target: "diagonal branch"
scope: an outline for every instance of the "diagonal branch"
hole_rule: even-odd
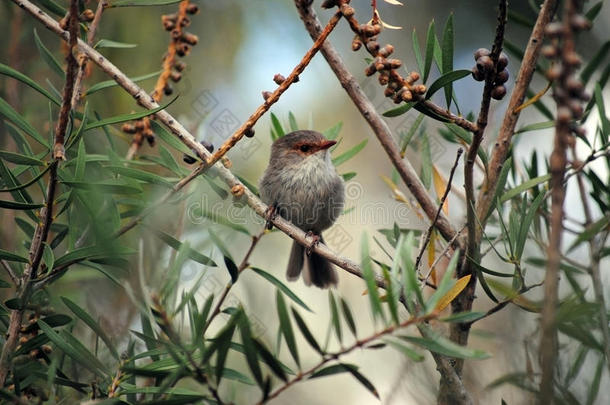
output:
[[[299,80],[299,76],[304,70],[325,42],[327,38],[340,20],[341,16],[341,12],[336,12],[331,18],[314,43],[299,63],[293,70],[288,77],[281,81],[277,89],[265,98],[265,102],[260,106],[256,110],[241,127],[237,129],[235,133],[221,145],[211,158],[206,161],[207,165],[209,166],[215,163],[220,159],[245,135],[250,131],[254,125],[263,114],[268,111],[272,104],[278,101],[280,96],[287,90],[290,85]]]
[[[488,173],[477,200],[477,215],[483,222],[489,209],[494,203],[493,199],[501,170],[510,150],[512,137],[521,112],[517,109],[523,102],[528,88],[533,76],[544,36],[544,29],[551,19],[557,6],[557,0],[545,0],[541,8],[527,45],[506,112],[493,151],[488,168]]]
[[[361,89],[355,78],[349,71],[336,50],[329,42],[325,42],[321,48],[322,53],[341,84],[348,94],[377,137],[402,179],[420,205],[430,221],[435,218],[438,207],[421,182],[415,170],[407,160],[402,159],[399,149],[386,122],[380,116],[371,102]],[[315,40],[321,35],[322,28],[310,0],[295,0],[295,4],[310,36]],[[456,232],[445,215],[441,213],[435,226],[446,240],[451,240]],[[455,243],[459,245],[459,239]]]

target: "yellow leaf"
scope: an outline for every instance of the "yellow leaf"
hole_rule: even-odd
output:
[[[439,300],[435,308],[435,311],[439,312],[446,308],[462,291],[468,284],[471,278],[471,275],[467,275],[457,280],[456,284]]]
[[[447,187],[447,181],[442,175],[435,164],[433,164],[433,182],[436,193],[439,200],[441,199],[444,194]],[[448,197],[443,204],[443,210],[446,215],[450,214],[449,213],[448,201]]]

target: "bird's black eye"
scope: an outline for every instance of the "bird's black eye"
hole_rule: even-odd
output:
[[[300,151],[305,153],[309,151],[310,151],[311,148],[310,145],[307,145],[305,144],[300,146]]]

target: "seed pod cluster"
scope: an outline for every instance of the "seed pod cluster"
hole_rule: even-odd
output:
[[[365,68],[364,75],[371,76],[378,73],[378,80],[381,85],[386,87],[384,94],[398,104],[404,101],[408,102],[425,94],[427,88],[422,84],[416,85],[415,83],[419,78],[418,72],[412,72],[405,78],[400,75],[397,70],[402,66],[402,61],[388,57],[394,52],[394,47],[390,44],[380,45],[378,38],[382,30],[382,24],[377,13],[371,21],[365,24],[359,24],[354,15],[354,9],[347,2],[339,1],[325,1],[322,6],[339,6],[342,15],[349,23],[350,27],[355,34],[352,43],[352,50],[356,51],[364,47],[373,57],[372,63]]]
[[[583,84],[579,78],[574,72],[583,63],[580,57],[575,51],[563,48],[562,39],[569,33],[565,31],[580,31],[590,29],[591,23],[587,18],[580,14],[576,14],[570,17],[570,27],[566,27],[563,22],[555,22],[548,24],[545,28],[545,33],[552,42],[542,48],[542,54],[553,62],[545,75],[551,81],[559,81],[554,90],[554,96],[560,105],[557,110],[557,122],[568,124],[581,117],[584,111],[582,104],[590,99],[590,95],[586,92]],[[582,128],[574,128],[577,133]]]
[[[474,52],[475,65],[472,69],[472,75],[475,81],[484,81],[491,77],[492,83],[494,86],[491,92],[491,96],[493,99],[500,100],[506,95],[506,88],[504,84],[509,80],[509,73],[506,68],[508,64],[508,57],[504,52],[500,52],[497,63],[494,67],[494,63],[491,57],[491,51],[485,48],[480,48]]]
[[[188,55],[192,47],[198,43],[198,37],[191,33],[184,31],[190,24],[190,19],[188,15],[196,14],[199,10],[198,6],[187,1],[181,3],[178,12],[169,14],[162,15],[161,20],[164,29],[170,33],[171,41],[168,50],[163,57],[163,71],[158,79],[154,90],[151,95],[155,102],[160,102],[163,95],[168,96],[174,93],[174,89],[171,82],[178,83],[182,77],[182,73],[186,68],[186,62],[177,59]],[[122,128],[123,132],[134,135],[132,140],[132,144],[141,145],[144,139],[152,146],[155,141],[154,134],[150,126],[150,122],[149,118],[144,118],[135,122],[135,124],[124,124]]]

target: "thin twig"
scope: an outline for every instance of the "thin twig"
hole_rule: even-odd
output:
[[[202,331],[201,334],[203,336],[216,316],[220,313],[220,309],[232,287],[234,284],[233,282],[229,282],[226,286],[221,295]],[[250,246],[238,268],[238,274],[241,274],[245,269],[249,267],[249,259],[259,241],[265,233],[265,230],[264,230],[258,234],[252,237],[252,241]]]
[[[467,224],[467,244],[463,264],[458,270],[458,277],[467,275],[471,276],[467,286],[452,303],[452,312],[456,313],[470,310],[474,301],[477,282],[472,260],[478,261],[480,253],[479,234],[482,230],[477,227],[479,221],[476,217],[475,205],[474,166],[478,152],[484,136],[487,125],[491,101],[491,95],[498,72],[497,70],[498,62],[503,46],[505,29],[507,18],[507,0],[500,0],[497,21],[496,32],[490,56],[494,66],[494,70],[486,75],[479,113],[477,120],[477,128],[473,135],[472,141],[468,148],[464,166],[464,185],[466,196]],[[456,323],[450,326],[450,336],[453,341],[466,347],[470,330],[468,325]],[[459,376],[461,375],[464,359],[456,359],[454,366]]]
[[[326,354],[319,363],[307,370],[300,372],[293,378],[281,386],[257,403],[257,405],[261,405],[275,398],[280,394],[298,382],[306,379],[329,362],[338,360],[342,356],[348,354],[356,349],[361,348],[374,341],[397,330],[413,325],[425,323],[437,317],[435,316],[437,315],[432,314],[421,317],[415,318],[410,318],[402,322],[398,325],[393,325],[386,328],[381,331],[377,332],[366,338],[358,340],[350,346],[337,352]]]
[[[327,41],[321,46],[321,51],[337,78],[373,131],[406,185],[420,205],[430,221],[435,218],[438,207],[421,182],[415,170],[409,162],[401,157],[399,147],[395,142],[389,127],[376,110],[374,106],[362,90],[354,76],[350,73],[345,64],[333,46]],[[322,28],[316,14],[311,5],[311,0],[295,0],[295,4],[309,34],[315,40],[321,35]],[[456,232],[445,215],[441,213],[435,225],[445,240],[452,240]],[[459,245],[459,239],[454,242]]]
[[[558,302],[559,271],[561,263],[561,244],[563,229],[563,207],[565,196],[565,189],[564,185],[567,161],[567,150],[572,132],[570,125],[573,116],[572,105],[579,102],[577,98],[570,96],[568,89],[568,80],[572,79],[576,64],[574,61],[575,47],[573,19],[577,12],[577,5],[575,0],[566,0],[564,4],[562,23],[561,48],[558,43],[553,45],[557,47],[557,51],[560,56],[561,71],[554,90],[554,96],[557,106],[557,115],[555,127],[554,147],[550,159],[550,164],[551,217],[547,266],[544,283],[544,301],[541,314],[541,321],[540,360],[542,375],[540,385],[540,393],[539,400],[541,405],[551,404],[554,390],[554,380],[558,346],[556,318]]]
[[[304,70],[325,42],[326,39],[334,29],[341,17],[341,13],[338,12],[333,15],[312,46],[286,79],[282,81],[275,91],[268,96],[265,100],[240,128],[237,129],[234,134],[221,145],[211,158],[207,159],[207,165],[210,166],[222,158],[247,132],[251,130],[260,117],[273,105],[288,88],[292,84],[298,80],[299,76]]]
[[[87,63],[89,59],[88,56],[83,54],[81,57],[79,68],[74,84],[74,89],[71,101],[72,110],[75,109],[82,98],[82,82],[86,73]],[[87,45],[93,46],[94,41],[104,8],[107,6],[107,0],[99,0],[94,17],[90,24],[89,24],[87,36]]]
[[[544,29],[551,19],[557,6],[557,0],[545,0],[541,8],[527,45],[506,112],[495,143],[488,167],[488,172],[476,204],[478,218],[484,221],[486,215],[494,201],[495,190],[497,185],[502,167],[508,156],[511,144],[511,140],[520,114],[516,109],[522,104],[536,67],[536,62],[543,43]]]
[[[74,56],[79,31],[78,10],[78,1],[71,1],[70,5],[68,23],[70,38],[66,58],[67,64],[66,79],[63,91],[62,103],[57,124],[55,130],[53,153],[53,158],[57,160],[65,160],[65,155],[64,140],[70,113],[72,107],[71,103],[78,64]]]
[[[461,156],[463,152],[463,148],[458,148],[457,155],[454,164],[451,169],[448,181],[443,195],[440,201],[438,209],[435,217],[431,224],[427,230],[425,236],[423,245],[420,250],[416,259],[415,264],[415,272],[418,273],[419,271],[419,267],[422,257],[427,246],[430,241],[432,232],[434,228],[434,225],[438,219],[439,216],[446,199],[451,191],[453,177],[455,172]]]
[[[590,264],[589,271],[591,278],[595,296],[598,302],[599,320],[602,337],[604,344],[604,354],[606,358],[606,364],[610,372],[610,330],[608,324],[609,323],[605,300],[603,283],[601,278],[600,269],[601,254],[600,249],[604,244],[598,234],[588,241],[589,246]],[[585,217],[585,227],[590,225],[593,221],[593,219],[587,193],[581,173],[577,173],[576,178]],[[576,148],[573,143],[571,150],[575,161],[576,159]]]
[[[29,262],[19,280],[19,289],[17,297],[22,304],[27,304],[32,292],[31,280],[35,278],[39,266],[42,259],[43,250],[48,237],[50,227],[53,220],[53,210],[57,181],[57,168],[59,161],[64,158],[64,152],[63,141],[71,108],[70,102],[73,88],[77,63],[72,54],[76,41],[72,40],[67,56],[68,66],[64,88],[62,102],[57,125],[55,129],[55,141],[53,151],[53,161],[49,170],[49,177],[46,190],[45,206],[40,211],[41,222],[36,226],[29,251]],[[0,387],[4,386],[11,365],[11,361],[16,347],[25,311],[22,307],[11,312],[7,336],[0,355]],[[78,0],[71,0],[70,7],[70,14],[68,19],[69,29],[73,34],[78,32]]]
[[[17,275],[14,272],[12,268],[8,262],[5,260],[3,258],[0,262],[5,270],[9,276],[14,285],[17,287],[19,286],[19,279]]]

